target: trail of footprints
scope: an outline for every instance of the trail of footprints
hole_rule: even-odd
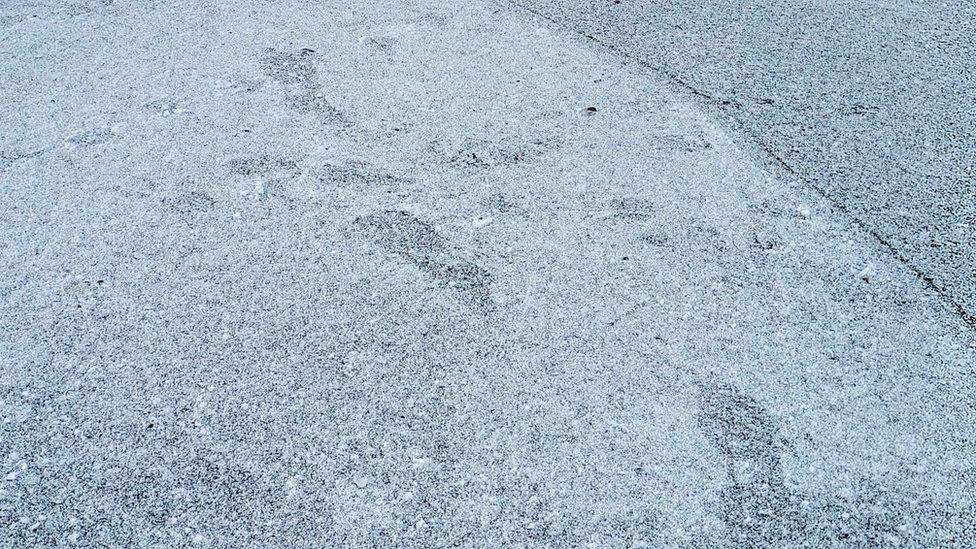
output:
[[[360,238],[365,238],[383,250],[413,265],[436,282],[438,286],[454,293],[465,303],[477,310],[487,313],[492,307],[491,288],[494,278],[488,270],[464,257],[459,248],[442,235],[428,222],[408,212],[396,210],[384,210],[355,218],[352,224]],[[266,155],[231,160],[227,166],[230,173],[246,179],[256,178],[274,185],[264,190],[284,199],[284,204],[292,204],[287,192],[276,183],[300,176],[303,170],[294,160]],[[337,188],[354,187],[375,192],[385,188],[400,187],[411,182],[392,175],[354,166],[326,164],[317,173],[319,183]],[[161,203],[170,212],[191,225],[199,222],[200,216],[213,212],[218,206],[218,201],[207,192],[197,189],[187,189],[164,198]]]
[[[759,402],[727,384],[701,384],[702,392],[699,428],[724,459],[728,484],[721,494],[721,514],[731,541],[738,546],[778,546],[812,539],[882,543],[894,531],[900,516],[897,508],[880,517],[863,511],[859,502],[842,504],[816,502],[811,510],[798,504],[802,497],[787,486],[781,462],[781,444],[775,419]],[[487,269],[465,258],[457,246],[437,231],[432,224],[405,210],[383,210],[357,217],[352,223],[357,233],[386,252],[416,267],[443,289],[451,291],[477,310],[488,313],[493,306],[492,293],[494,277]],[[344,115],[325,98],[311,48],[289,53],[269,47],[259,60],[263,73],[282,87],[287,106],[302,114],[315,114],[332,123],[346,123]],[[486,169],[498,165],[516,164],[540,155],[555,144],[541,139],[523,145],[497,144],[469,139],[452,152],[437,151],[449,164],[462,169]],[[319,179],[338,187],[357,186],[368,188],[397,185],[403,181],[393,176],[352,166],[325,165]],[[232,160],[229,171],[239,176],[287,179],[301,174],[301,168],[292,160],[264,156]],[[608,201],[611,219],[649,223],[656,217],[653,200],[625,197]],[[204,191],[192,190],[163,200],[167,209],[189,218],[214,209],[217,201]],[[721,236],[697,227],[687,238],[688,242],[676,242],[669,234],[650,232],[640,239],[647,244],[675,251],[682,245],[695,244],[723,249]],[[657,145],[660,150],[694,152],[712,147],[703,137],[674,136]],[[528,212],[504,195],[493,195],[488,204],[494,211],[528,217]],[[92,131],[72,138],[72,144],[90,146],[111,139],[111,133]],[[27,155],[4,154],[0,156],[0,169]],[[767,250],[772,245],[757,236],[757,245]],[[939,514],[935,506],[928,513]]]

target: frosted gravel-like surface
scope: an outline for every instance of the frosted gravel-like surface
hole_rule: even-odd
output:
[[[642,546],[668,547],[967,545],[972,539],[975,333],[905,267],[812,193],[775,178],[691,102],[636,65],[525,13],[475,1],[13,2],[0,9],[0,547]]]

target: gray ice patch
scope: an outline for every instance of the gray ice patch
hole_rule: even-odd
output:
[[[462,257],[446,238],[437,232],[431,224],[406,211],[385,211],[357,218],[353,224],[375,243],[388,252],[408,261],[437,282],[440,287],[452,289],[470,303],[481,309],[488,309],[492,304],[491,289],[493,277],[486,269]]]

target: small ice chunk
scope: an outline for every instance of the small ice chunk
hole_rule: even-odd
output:
[[[875,277],[876,273],[873,263],[869,263],[858,273],[858,277],[866,282],[869,282]]]
[[[797,208],[797,210],[801,217],[807,219],[811,217],[812,213],[809,207],[805,205],[802,205]]]
[[[354,483],[358,488],[362,489],[366,487],[369,483],[369,478],[363,475],[359,475],[354,479]]]
[[[472,224],[474,228],[481,228],[487,226],[493,222],[493,217],[484,217],[480,216],[473,220]]]

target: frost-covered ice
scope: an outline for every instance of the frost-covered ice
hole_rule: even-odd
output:
[[[0,546],[301,547],[344,546],[676,546],[964,545],[971,538],[974,332],[872,238],[815,194],[776,177],[714,119],[642,68],[521,11],[483,2],[209,2],[156,0],[142,3],[70,1],[0,6],[0,228],[0,402]],[[884,282],[868,284],[857,274],[869,264]]]

